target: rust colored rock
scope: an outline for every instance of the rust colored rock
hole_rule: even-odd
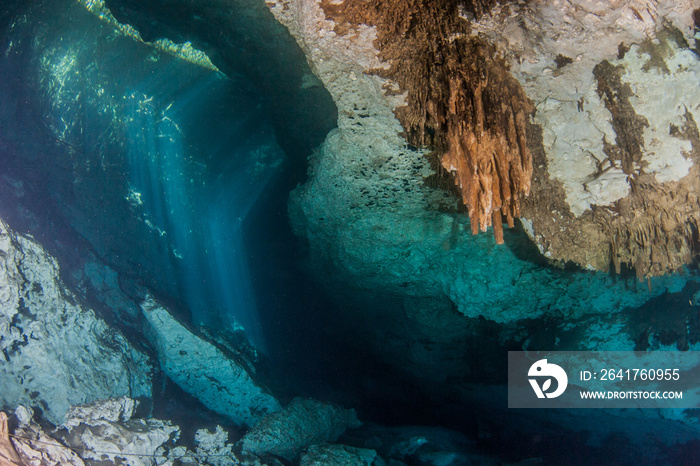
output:
[[[10,465],[20,466],[24,464],[20,459],[9,437],[8,418],[4,412],[0,412],[0,465],[12,466]]]
[[[380,50],[380,58],[391,65],[389,69],[373,70],[377,74],[393,80],[407,93],[407,106],[396,109],[396,115],[403,127],[408,142],[416,146],[432,148],[443,169],[451,173],[469,214],[473,233],[486,230],[493,224],[497,242],[503,243],[501,219],[504,215],[510,227],[520,214],[520,199],[529,194],[532,175],[532,157],[527,145],[526,128],[528,117],[535,109],[516,80],[510,75],[504,62],[498,58],[493,47],[468,33],[469,24],[460,13],[457,3],[447,0],[347,0],[341,4],[322,3],[326,15],[335,21],[337,34],[349,34],[354,26],[362,23],[377,27],[376,47]],[[468,3],[466,12],[476,17],[489,9],[493,2],[487,0]]]

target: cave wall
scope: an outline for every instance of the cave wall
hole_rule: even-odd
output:
[[[151,379],[153,366],[144,348],[132,344],[121,331],[112,327],[92,309],[86,306],[60,279],[58,263],[34,239],[15,234],[0,218],[0,386],[0,407],[15,406],[19,404],[33,405],[43,410],[45,418],[53,422],[60,422],[70,405],[119,396],[148,397],[152,395]]]
[[[326,140],[327,152],[346,153],[351,166],[358,151],[372,154],[357,178],[379,188],[383,183],[371,181],[371,172],[393,153],[412,164],[416,177],[425,177],[430,168],[438,173],[428,181],[446,187],[451,173],[468,211],[473,233],[494,224],[497,241],[501,242],[500,222],[518,215],[543,255],[560,264],[570,261],[590,270],[634,269],[640,279],[680,270],[695,257],[697,234],[697,198],[692,193],[696,178],[698,63],[693,36],[692,2],[584,2],[578,5],[504,3],[499,5],[445,2],[404,2],[386,3],[293,1],[270,4],[273,12],[293,33],[306,52],[310,64],[332,94],[340,110],[339,133]],[[451,203],[424,191],[413,199],[403,196],[403,204],[431,203],[443,210]],[[353,143],[357,151],[347,149],[352,135],[367,131],[380,136]],[[427,151],[432,167],[415,151],[401,151],[407,144]],[[368,186],[367,193],[382,191]]]
[[[693,8],[699,7],[695,1],[668,2],[628,1],[624,2],[586,2],[562,5],[543,3],[524,6],[510,5],[499,7],[472,24],[474,32],[488,39],[506,59],[512,72],[537,108],[532,122],[541,128],[541,139],[530,143],[539,148],[541,168],[536,166],[533,194],[522,211],[530,223],[532,235],[543,253],[556,260],[570,260],[594,270],[633,268],[639,278],[673,272],[692,262],[697,252],[697,199],[693,192],[698,179],[697,162],[698,75],[700,68],[694,39]],[[557,202],[554,197],[565,198],[565,203]]]
[[[585,313],[608,312],[643,303],[648,297],[683,283],[683,278],[670,276],[637,286],[604,274],[583,272],[572,274],[560,269],[543,267],[523,246],[522,231],[505,231],[505,246],[497,246],[489,234],[472,236],[469,220],[458,207],[458,200],[429,177],[435,173],[424,150],[409,146],[402,134],[404,130],[394,112],[406,104],[406,96],[396,82],[378,75],[377,70],[391,67],[379,58],[376,27],[359,23],[339,33],[336,24],[327,17],[320,3],[310,0],[277,2],[271,10],[298,40],[312,67],[332,95],[339,109],[338,129],[331,133],[312,160],[310,180],[295,191],[290,204],[290,214],[299,234],[309,238],[317,269],[326,276],[340,275],[359,289],[382,289],[396,294],[422,297],[447,296],[465,316],[481,316],[500,322],[540,315],[557,309],[571,317]],[[550,180],[548,185],[538,184],[530,195],[551,218],[560,214],[551,206],[565,198],[550,188],[559,184]],[[598,224],[587,224],[579,228],[565,250],[594,254],[580,231],[592,230],[591,238],[603,239]],[[535,164],[547,166],[546,151],[538,150],[537,137],[543,131],[536,126],[528,132]],[[564,229],[556,234],[570,239],[572,234]],[[536,169],[533,178],[546,175]]]

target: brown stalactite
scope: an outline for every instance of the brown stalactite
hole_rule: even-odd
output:
[[[684,180],[660,185],[654,180],[653,175],[641,174],[635,178],[631,195],[615,203],[613,208],[594,207],[593,212],[594,218],[600,223],[610,243],[611,262],[616,271],[620,272],[623,264],[634,268],[639,280],[677,270],[692,262],[700,247],[700,200],[698,196],[700,173],[700,133],[691,113],[686,111],[684,126],[671,131],[676,137],[692,142],[692,151],[686,155],[695,161],[690,173]]]
[[[608,140],[605,149],[611,162],[619,163],[624,173],[633,174],[641,169],[644,144],[643,129],[649,126],[648,120],[643,116],[637,114],[630,102],[630,98],[633,94],[629,84],[623,83],[624,66],[613,66],[606,60],[597,65],[593,71],[598,84],[597,91],[612,117],[611,123],[616,133],[616,143],[614,147]]]
[[[529,194],[533,169],[532,158],[527,145],[526,130],[528,115],[534,112],[534,107],[516,80],[509,74],[505,63],[497,58],[494,48],[468,33],[469,23],[458,15],[459,3],[451,0],[347,0],[341,4],[322,3],[326,15],[337,23],[336,32],[340,34],[350,33],[352,27],[362,23],[377,27],[377,43],[381,59],[391,65],[389,69],[373,70],[377,74],[396,81],[407,94],[408,105],[395,111],[404,129],[407,140],[413,145],[435,149],[443,168],[452,174],[456,185],[467,208],[474,233],[492,226],[498,244],[503,242],[502,218],[512,227],[514,218],[520,216],[520,199]],[[476,17],[496,3],[491,0],[462,2],[461,7]]]

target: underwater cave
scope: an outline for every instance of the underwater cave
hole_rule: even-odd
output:
[[[699,406],[525,409],[509,408],[509,352],[621,352],[700,355],[700,286],[694,261],[693,221],[678,221],[676,249],[652,249],[651,257],[690,257],[672,273],[641,275],[612,244],[605,249],[608,272],[569,259],[556,261],[540,241],[553,234],[551,245],[567,244],[571,237],[556,221],[588,234],[591,224],[620,228],[613,211],[593,204],[578,220],[562,203],[561,183],[548,179],[547,135],[523,89],[496,56],[496,47],[470,39],[470,54],[459,51],[461,36],[496,6],[489,2],[403,2],[341,3],[308,1],[193,0],[7,0],[0,9],[0,217],[5,224],[0,260],[17,257],[17,271],[4,264],[0,296],[16,296],[17,306],[6,305],[0,321],[0,342],[3,351],[0,408],[8,414],[26,405],[58,427],[52,435],[79,451],[76,434],[59,416],[71,406],[125,396],[137,398],[143,419],[168,419],[181,427],[166,449],[194,448],[201,428],[224,427],[239,462],[202,453],[194,463],[181,456],[169,464],[297,464],[452,465],[477,464],[695,464],[700,457]],[[299,399],[315,399],[357,414],[339,433],[290,450],[251,446],[250,435],[283,408],[297,413]],[[64,364],[51,370],[81,374],[109,372],[116,366],[92,367],[72,351],[89,351],[93,344],[124,363],[127,384],[105,383],[83,394],[73,381],[56,390],[37,374],[48,351]],[[84,331],[85,344],[44,343],[38,328],[68,327],[70,306],[90,310],[119,342]],[[530,166],[496,173],[505,155],[493,155],[496,200],[487,204],[491,179],[480,178],[486,159],[467,160],[475,144],[484,152],[508,144],[509,163]],[[695,106],[672,131],[687,160],[700,159]],[[615,205],[621,215],[644,203],[648,182],[641,169],[636,200]],[[426,44],[443,23],[457,27],[453,40]],[[54,266],[61,291],[53,302],[44,288]],[[223,380],[242,380],[240,392],[259,394],[228,410],[239,388]],[[307,427],[285,420],[270,442]],[[24,273],[33,249],[51,260]],[[335,422],[309,401],[304,410],[328,423]],[[577,63],[559,52],[556,72]],[[479,215],[470,205],[466,191],[479,192]],[[587,242],[575,234],[567,248],[585,250]],[[157,464],[155,453],[123,464]],[[216,375],[217,357],[235,376]],[[416,21],[396,20],[387,4]],[[11,431],[24,422],[17,413],[9,418]],[[368,43],[386,47],[368,59]],[[330,444],[342,447],[341,457],[324,451]],[[693,50],[674,36],[680,55]],[[496,234],[476,233],[478,220]],[[320,10],[336,25],[321,27]],[[693,383],[686,386],[688,404],[696,395]],[[621,151],[606,139],[606,154]],[[699,376],[693,365],[683,377]],[[395,68],[379,66],[390,58]]]

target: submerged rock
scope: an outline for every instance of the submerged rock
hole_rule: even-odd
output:
[[[207,457],[210,464],[218,465],[235,464],[238,460],[233,451],[233,445],[227,443],[228,437],[228,433],[223,430],[221,426],[217,426],[213,433],[205,429],[198,430],[195,435],[195,442],[197,446],[195,450],[200,457]]]
[[[18,466],[123,464],[128,466],[165,465],[203,465],[280,466],[285,463],[271,456],[269,451],[262,452],[267,458],[263,460],[250,451],[238,452],[233,444],[228,443],[228,433],[220,426],[216,426],[213,432],[203,429],[196,431],[194,447],[176,444],[181,429],[166,420],[142,419],[135,416],[133,410],[138,404],[135,400],[124,397],[70,407],[65,424],[51,430],[45,419],[31,409],[20,405],[11,417],[9,427],[6,414],[0,412],[0,464],[6,465],[3,455]],[[324,427],[307,417],[308,435],[304,447],[312,445],[302,460],[302,465],[368,465],[381,466],[385,464],[373,450],[325,443],[317,444],[313,440],[321,442],[336,439],[349,423],[356,422],[354,413],[317,402],[307,400],[293,402],[292,410],[303,405],[317,414],[317,421],[324,417],[329,423]],[[298,418],[290,416],[283,419],[279,416],[277,426],[284,433],[284,422],[288,422],[291,433],[298,433]],[[301,448],[298,443],[295,447],[296,457]],[[280,441],[286,441],[283,434]]]
[[[359,426],[359,422],[353,410],[348,410],[329,404],[310,399],[301,399],[297,398],[281,411],[268,416],[250,430],[239,442],[239,446],[244,453],[252,453],[262,457],[269,455],[278,456],[290,461],[296,459],[303,449],[317,444],[336,441],[346,429]]]
[[[170,464],[182,458],[196,458],[195,454],[182,447],[171,448],[179,433],[179,428],[166,421],[132,418],[131,409],[138,403],[134,400],[125,397],[120,399],[103,400],[88,404],[71,407],[66,424],[52,431],[44,419],[30,408],[19,406],[11,418],[11,423],[16,426],[7,432],[18,455],[16,466],[53,466],[70,465],[77,466],[101,464],[119,464],[131,466],[142,466],[158,464]],[[188,464],[211,464],[205,461]],[[6,415],[1,413],[0,424],[4,422],[1,417]],[[0,456],[0,464],[5,464]]]
[[[499,6],[472,23],[473,32],[495,44],[537,109],[533,122],[541,134],[530,141],[537,155],[533,194],[523,209],[523,216],[532,222],[533,237],[542,252],[559,261],[569,261],[604,271],[612,264],[618,272],[624,264],[634,269],[640,278],[664,274],[690,263],[697,252],[694,238],[700,216],[696,192],[700,177],[697,166],[700,144],[698,128],[700,89],[697,84],[700,62],[692,47],[692,0],[648,2],[643,0],[588,2],[582,6],[551,3]]]
[[[675,199],[660,210],[645,209],[644,195],[625,207],[626,215],[617,216],[614,205],[597,212],[611,222],[604,233],[588,212],[575,211],[586,221],[569,222],[574,210],[560,186],[562,176],[573,182],[581,173],[578,167],[591,148],[587,142],[577,151],[542,149],[542,137],[584,136],[573,129],[562,130],[558,125],[583,119],[606,122],[610,115],[597,93],[593,69],[603,58],[599,49],[583,57],[588,66],[587,90],[574,91],[553,74],[583,73],[580,61],[560,58],[561,69],[523,74],[537,64],[540,70],[555,63],[555,31],[548,29],[547,60],[535,63],[538,43],[531,31],[519,31],[532,39],[521,48],[517,39],[519,15],[558,14],[553,6],[531,7],[508,5],[488,16],[483,9],[479,22],[460,8],[453,12],[472,19],[452,18],[463,27],[466,22],[503,51],[498,19],[504,17],[514,24],[506,31],[514,36],[511,45],[528,60],[518,64],[520,86],[537,107],[537,118],[552,117],[528,126],[528,146],[532,152],[534,174],[529,198],[520,198],[523,220],[503,233],[505,245],[499,247],[489,235],[472,236],[473,225],[450,194],[438,187],[451,185],[453,181],[436,176],[424,151],[407,146],[400,116],[416,109],[402,109],[410,101],[400,83],[386,78],[391,63],[385,58],[398,51],[382,40],[386,24],[373,27],[338,13],[352,8],[353,0],[339,5],[313,0],[281,0],[269,3],[275,16],[293,32],[313,68],[340,108],[338,130],[332,132],[310,160],[310,178],[292,193],[288,212],[297,235],[309,239],[313,268],[341,309],[332,320],[342,338],[355,329],[349,340],[359,340],[363,349],[369,346],[387,363],[431,381],[469,377],[467,365],[482,362],[511,344],[523,346],[545,344],[558,349],[582,349],[597,344],[587,339],[592,332],[610,348],[632,349],[639,333],[627,327],[625,315],[613,326],[605,322],[609,315],[636,308],[663,294],[679,292],[692,276],[669,274],[640,283],[631,277],[597,272],[614,263],[622,266],[631,256],[621,250],[638,243],[639,271],[648,272],[647,252],[658,251],[659,271],[676,269],[679,261],[663,259],[670,250],[676,259],[690,257],[686,234],[691,231],[698,200],[669,185],[658,189],[641,181],[635,185]],[[671,75],[634,73],[650,84],[686,86],[698,62],[691,62],[688,50],[670,39],[665,49],[673,69]],[[628,190],[631,177],[606,165],[595,186],[591,178],[588,190],[609,193]],[[661,23],[662,11],[682,27],[680,16],[688,1],[672,8],[664,1],[658,18],[641,23],[620,20],[635,38],[642,26],[653,32]],[[573,97],[558,99],[567,116],[544,112],[553,101],[548,93],[593,93],[580,112]],[[609,231],[624,227],[633,216],[639,229],[633,234],[618,234],[620,256],[612,260]],[[692,133],[689,117],[677,115],[655,127],[675,125],[680,136]],[[460,36],[449,36],[431,52],[445,60]],[[672,149],[690,151],[692,143],[670,136],[662,138]],[[404,16],[385,8],[383,21],[403,24]],[[574,158],[567,169],[551,173],[556,161],[567,155]],[[582,268],[551,266],[565,255]],[[630,71],[638,69],[637,47],[627,56]],[[680,169],[695,158],[674,156],[672,165]],[[585,136],[602,147],[603,132]],[[435,112],[448,112],[450,102],[445,100]],[[395,1],[398,10],[419,4]],[[670,166],[649,177],[672,173]],[[565,147],[579,147],[574,138]],[[464,364],[465,345],[471,355]],[[611,131],[607,140],[612,144],[616,136]],[[547,342],[535,340],[547,332]],[[624,190],[617,184],[623,174]],[[665,228],[656,228],[663,217]],[[516,62],[518,54],[506,55]],[[577,10],[577,19],[586,13]]]
[[[133,466],[144,466],[153,464],[156,452],[163,444],[175,441],[179,435],[180,429],[169,422],[152,419],[132,419],[134,400],[124,398],[117,400],[112,399],[71,407],[66,417],[66,422],[54,435],[62,440],[70,447],[78,451],[83,459],[90,462],[103,461]]]
[[[30,408],[19,405],[13,416],[18,425],[12,434],[12,442],[21,460],[20,465],[53,466],[60,466],[64,465],[81,466],[85,464],[77,453],[48,435],[34,418],[36,413]]]
[[[2,353],[0,364],[0,405],[15,406],[20,404],[40,406],[47,420],[60,422],[70,405],[116,396],[147,397],[151,395],[150,373],[153,369],[145,354],[134,348],[118,330],[110,327],[91,310],[83,306],[60,280],[58,264],[33,239],[13,233],[4,222],[0,219],[0,349]]]
[[[127,421],[131,419],[138,404],[137,400],[127,397],[122,397],[98,401],[91,403],[71,406],[65,416],[65,422],[62,424],[67,428],[71,428],[83,424],[87,424],[97,420],[114,422],[123,421]]]
[[[691,0],[648,2],[644,0],[605,1],[563,6],[552,0],[531,5],[521,2],[423,2],[410,0],[329,2],[312,0],[279,0],[269,3],[274,14],[297,38],[315,71],[331,93],[339,109],[339,132],[328,136],[307,186],[299,197],[308,233],[325,228],[314,224],[320,217],[332,229],[334,222],[360,215],[368,208],[385,210],[387,215],[417,216],[437,228],[429,213],[450,208],[427,188],[415,187],[415,182],[429,166],[420,152],[406,150],[406,143],[436,151],[428,156],[443,166],[429,183],[449,187],[451,174],[469,213],[472,233],[493,223],[497,241],[502,243],[501,216],[513,227],[512,215],[524,218],[541,253],[560,264],[569,260],[585,268],[607,271],[612,264],[619,273],[624,263],[645,278],[679,270],[699,253],[693,239],[700,217],[697,195],[698,171],[698,56],[690,46],[694,34]],[[336,199],[352,198],[347,209],[338,208]],[[410,166],[407,172],[395,168]]]
[[[311,446],[305,454],[301,457],[300,466],[322,466],[326,465],[345,466],[382,466],[386,465],[383,459],[374,450],[364,449],[343,445],[333,444],[321,444]]]
[[[567,223],[561,221],[569,207],[558,207],[564,198],[537,176],[547,165],[547,160],[538,160],[530,198],[541,205],[553,229],[543,237],[531,222],[522,222],[522,228],[504,232],[505,247],[497,247],[486,235],[472,236],[469,218],[458,211],[456,200],[436,186],[437,182],[425,153],[408,147],[394,112],[406,103],[394,82],[376,74],[389,66],[376,47],[379,30],[361,23],[345,27],[330,16],[322,1],[281,0],[270,5],[274,14],[297,38],[314,69],[340,108],[338,130],[332,131],[312,159],[309,180],[292,193],[289,210],[292,223],[298,235],[309,239],[315,269],[327,284],[335,278],[337,282],[329,286],[334,294],[361,294],[364,290],[412,299],[450,299],[459,312],[469,317],[481,317],[501,323],[542,316],[547,311],[560,310],[572,318],[591,313],[607,313],[641,304],[666,290],[678,290],[684,281],[673,277],[651,280],[649,287],[637,286],[604,274],[572,273],[545,267],[545,256],[557,259],[557,252],[542,247],[538,252],[525,234],[529,232],[541,245],[552,237],[567,238],[566,251],[588,253],[592,262],[577,261],[587,269],[605,269],[596,257],[600,244],[588,251],[594,238],[604,240],[589,223],[569,232]],[[338,300],[344,305],[348,299],[344,296]],[[532,156],[543,157],[541,150]]]
[[[279,410],[280,406],[277,400],[256,382],[246,368],[246,364],[231,359],[212,343],[194,334],[179,322],[152,298],[150,296],[140,305],[149,327],[145,332],[151,336],[163,372],[184,390],[197,398],[208,408],[227,416],[238,424],[252,426],[267,414]]]

